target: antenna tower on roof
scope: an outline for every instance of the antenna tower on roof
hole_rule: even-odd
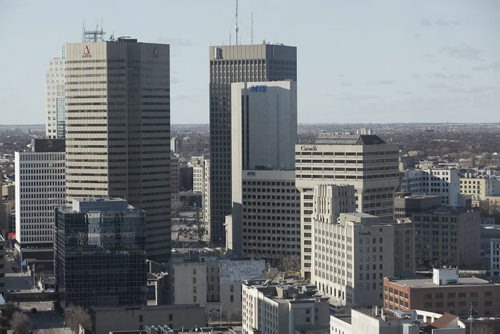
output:
[[[82,41],[85,42],[99,42],[104,40],[104,38],[105,32],[103,31],[102,22],[100,28],[98,23],[96,25],[94,30],[87,30],[86,27],[85,20],[83,23],[83,28]]]
[[[239,29],[238,24],[238,0],[236,0],[235,17],[235,45],[238,45],[238,33]]]
[[[253,46],[253,36],[254,38],[253,33],[253,12],[251,12],[251,43]]]

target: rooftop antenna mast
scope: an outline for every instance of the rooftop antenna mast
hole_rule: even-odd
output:
[[[98,24],[96,24],[96,26],[94,30],[87,30],[86,27],[85,22],[84,20],[83,26],[83,30],[82,41],[85,42],[99,42],[104,40],[105,31],[104,33],[102,26],[102,23],[100,29]]]
[[[239,29],[238,24],[238,0],[236,0],[235,17],[235,45],[238,45],[238,33]]]
[[[251,43],[253,46],[253,12],[251,12]]]

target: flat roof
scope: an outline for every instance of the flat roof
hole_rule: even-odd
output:
[[[426,279],[414,279],[394,280],[390,280],[390,282],[400,285],[405,286],[412,288],[442,288],[465,287],[480,286],[491,285],[495,285],[500,286],[500,285],[491,283],[489,281],[475,277],[460,277],[457,284],[439,285],[434,284],[432,278]]]
[[[377,135],[370,135],[348,134],[321,134],[316,140],[316,144],[323,144],[346,145],[372,145],[385,144],[386,142]]]

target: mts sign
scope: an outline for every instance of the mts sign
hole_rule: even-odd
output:
[[[262,93],[267,91],[267,86],[259,85],[261,86],[254,86],[250,87],[250,92],[255,93]]]

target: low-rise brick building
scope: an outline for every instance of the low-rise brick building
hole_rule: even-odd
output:
[[[469,316],[471,304],[474,316],[481,316],[500,315],[500,284],[495,284],[479,278],[473,277],[458,277],[458,269],[434,269],[434,277],[426,279],[415,279],[393,280],[389,278],[384,278],[384,307],[389,309],[400,310],[419,309],[439,313],[448,312],[463,317]]]

